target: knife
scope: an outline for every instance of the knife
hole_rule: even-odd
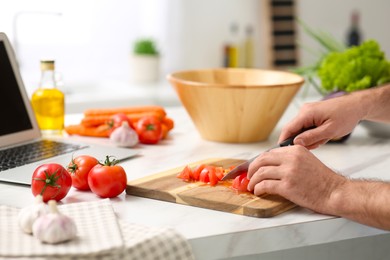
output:
[[[225,175],[221,180],[233,179],[243,173],[247,171],[251,162],[255,160],[260,154],[242,163],[237,166],[232,170]],[[294,140],[296,136],[305,131],[311,129],[315,128],[314,127],[310,127],[310,128],[303,129],[301,132],[291,137],[272,147],[265,151],[267,152],[273,149],[281,147],[289,146],[293,145],[293,140]]]

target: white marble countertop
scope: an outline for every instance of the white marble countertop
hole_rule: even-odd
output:
[[[118,197],[111,200],[118,216],[125,221],[156,227],[168,226],[174,228],[188,239],[198,259],[217,259],[257,254],[340,241],[347,239],[367,237],[387,233],[383,231],[340,218],[318,214],[306,209],[299,207],[272,218],[256,218],[205,209],[127,195],[123,193]],[[247,159],[265,150],[276,142],[282,125],[296,113],[300,102],[294,100],[273,132],[268,141],[249,144],[232,144],[211,142],[202,139],[183,108],[179,107],[167,109],[168,115],[173,118],[176,124],[168,139],[156,145],[142,145],[138,147],[140,156],[122,163],[130,180],[142,177],[185,165],[192,162],[210,158],[236,158]],[[368,136],[365,130],[358,126],[348,141],[343,144],[328,144],[314,151],[317,156],[330,167],[352,178],[371,178],[390,179],[390,139],[379,139]],[[0,204],[22,207],[32,202],[33,198],[29,187],[0,183]],[[90,192],[82,192],[72,189],[62,203],[99,200],[99,198]],[[76,137],[71,137],[77,140],[97,142],[109,146],[108,140]],[[67,123],[77,120],[81,115],[67,116]]]

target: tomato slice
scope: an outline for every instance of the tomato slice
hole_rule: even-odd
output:
[[[247,187],[249,183],[249,180],[247,178],[247,174],[246,172],[238,176],[233,180],[232,187],[234,189],[241,192],[246,192],[248,191]]]
[[[200,174],[202,170],[207,166],[203,164],[201,164],[197,166],[193,171],[193,178],[195,181],[199,181],[200,177]]]
[[[209,183],[211,186],[215,186],[218,182],[219,180],[216,174],[216,171],[214,166],[206,166],[206,167],[208,170]]]
[[[228,168],[229,170],[229,171],[233,170],[236,166],[237,165],[233,165]]]
[[[187,165],[182,171],[177,174],[177,178],[183,179],[185,181],[199,181],[210,184],[212,186],[216,186],[219,182],[224,176],[226,171],[232,170],[235,166],[229,167],[229,170],[225,170],[223,167],[211,165],[199,164],[193,170]],[[233,188],[239,191],[247,191],[247,186],[249,181],[246,177],[246,173],[235,178],[233,182]]]
[[[208,183],[209,181],[209,169],[207,168],[205,168],[201,171],[199,179],[201,182]]]
[[[241,176],[237,176],[236,179],[235,177],[232,183],[232,188],[236,190],[238,190],[238,188],[240,185],[240,179],[239,177]]]
[[[215,170],[216,175],[218,178],[218,180],[221,180],[224,176],[224,172],[225,172],[223,168],[224,167],[216,167]]]
[[[211,171],[210,173],[209,171],[209,184],[212,186],[216,186],[218,184],[219,180],[215,173],[215,171]]]
[[[192,179],[192,174],[193,176],[191,168],[189,166],[185,166],[185,167],[179,174],[178,172],[177,178],[183,179],[185,181],[191,181]]]
[[[248,189],[249,179],[246,178],[246,175],[245,178],[244,177],[241,181],[241,186],[239,191],[246,192],[248,192]]]

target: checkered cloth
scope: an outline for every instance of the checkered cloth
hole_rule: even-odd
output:
[[[155,260],[160,259],[194,259],[191,249],[188,243],[182,236],[172,229],[168,228],[153,228],[127,223],[117,219],[111,205],[109,199],[93,202],[85,202],[59,205],[59,210],[64,214],[69,216],[75,220],[78,231],[77,238],[68,242],[54,245],[46,244],[42,243],[34,237],[23,232],[18,225],[17,218],[20,209],[8,206],[0,205],[0,259],[9,259],[13,258],[22,259],[81,259],[79,260],[96,259],[108,260],[117,259],[151,259]]]

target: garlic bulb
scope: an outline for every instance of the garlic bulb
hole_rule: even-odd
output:
[[[18,215],[18,223],[22,230],[26,233],[31,234],[32,232],[32,228],[33,224],[38,217],[48,213],[48,209],[46,204],[43,201],[43,199],[41,195],[36,195],[34,204],[21,209]]]
[[[43,242],[51,244],[54,244],[67,241],[73,239],[77,233],[77,229],[74,221],[69,217],[60,213],[58,210],[56,200],[51,200],[48,202],[50,211],[48,214],[41,216],[34,222],[33,227],[33,235]]]
[[[133,129],[129,126],[127,121],[123,121],[121,126],[115,129],[110,135],[110,141],[119,146],[126,147],[132,147],[139,143],[138,135],[134,129]]]

